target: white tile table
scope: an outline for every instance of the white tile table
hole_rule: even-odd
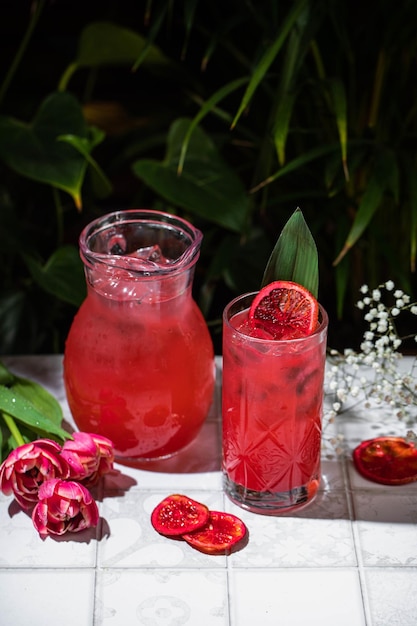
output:
[[[5,626],[202,626],[413,626],[417,625],[417,484],[390,488],[363,480],[355,471],[349,454],[332,460],[323,459],[323,478],[320,493],[311,505],[296,513],[271,518],[246,512],[232,504],[223,494],[220,467],[220,380],[221,360],[217,358],[218,382],[212,410],[196,442],[176,458],[143,471],[119,466],[115,474],[107,476],[97,492],[101,518],[99,528],[60,539],[40,539],[28,515],[21,511],[12,498],[0,494],[0,625]],[[150,513],[158,501],[173,492],[184,493],[207,504],[210,508],[231,511],[244,519],[250,533],[249,545],[229,557],[204,555],[184,543],[167,539],[155,533],[150,523]],[[2,360],[15,372],[40,382],[62,402],[65,420],[72,424],[62,384],[62,356],[7,357]],[[395,433],[396,426],[388,427],[379,415],[352,411],[337,423],[351,449],[361,440],[380,434]]]

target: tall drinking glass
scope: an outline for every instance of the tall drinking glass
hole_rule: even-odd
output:
[[[249,336],[249,327],[246,322],[249,309],[256,292],[235,298],[225,309],[223,317],[223,388],[222,395],[223,433],[223,471],[225,491],[231,500],[246,509],[260,513],[274,515],[309,503],[317,493],[320,480],[320,465],[323,389],[328,321],[326,311],[320,305],[318,329],[312,334],[303,338],[288,340],[274,340]]]

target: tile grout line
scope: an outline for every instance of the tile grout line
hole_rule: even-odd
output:
[[[221,383],[222,379],[222,360],[219,356],[216,360],[216,370],[219,381],[216,386],[216,395],[215,395],[217,422],[217,433],[221,448],[221,457],[222,455],[222,387]],[[228,626],[233,626],[232,606],[231,587],[232,566],[231,563],[230,556],[226,556],[226,583],[227,613],[227,622]],[[221,492],[222,496],[223,510],[226,510],[226,495],[222,484]],[[219,471],[222,472],[222,466]]]
[[[95,556],[94,571],[94,592],[92,612],[92,620],[91,622],[92,626],[99,626],[101,621],[100,619],[98,607],[98,589],[97,589],[99,577],[98,572],[100,568],[100,563],[99,554],[104,536],[104,527],[105,519],[101,516],[105,495],[105,483],[104,479],[101,479],[98,489],[98,494],[100,518],[99,526],[97,528]]]
[[[357,527],[357,523],[352,489],[348,470],[346,457],[344,456],[342,464],[344,482],[350,522],[353,539],[355,555],[357,563],[356,567],[358,574],[365,622],[365,626],[372,626],[372,620],[369,602],[368,592],[367,588],[359,534]]]
[[[231,561],[231,556],[226,556],[226,587],[227,609],[227,622],[228,626],[233,626],[232,608],[231,585],[232,568]],[[226,510],[226,494],[224,493],[224,489],[222,489],[223,510]]]

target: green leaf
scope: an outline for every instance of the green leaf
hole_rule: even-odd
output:
[[[295,98],[295,93],[285,92],[278,106],[273,132],[274,140],[279,162],[281,166],[285,163],[285,148],[288,135],[291,116],[292,115]]]
[[[61,406],[54,396],[47,391],[44,387],[34,381],[21,377],[16,376],[11,388],[15,394],[16,393],[25,398],[41,413],[55,424],[60,427],[63,419],[63,415]]]
[[[69,433],[62,429],[57,422],[56,408],[52,409],[52,404],[49,405],[45,397],[46,390],[40,391],[40,386],[33,382],[20,379],[11,389],[1,384],[0,389],[0,411],[3,411],[18,421],[23,423],[37,433],[41,433],[54,435],[62,439],[70,438]],[[44,408],[48,408],[48,415],[44,415],[38,407]]]
[[[69,94],[54,93],[46,98],[41,105],[32,122],[28,124],[11,117],[0,116],[0,158],[12,169],[21,175],[39,182],[49,184],[70,194],[79,209],[81,206],[81,187],[83,182],[87,164],[85,158],[81,155],[71,146],[57,140],[60,135],[70,134],[87,138],[87,127],[84,120],[81,107],[75,97]]]
[[[287,17],[279,33],[273,42],[265,51],[253,73],[249,84],[245,92],[235,117],[232,123],[232,128],[234,128],[242,114],[249,104],[256,90],[262,81],[285,41],[294,25],[298,19],[308,0],[298,0],[292,10]]]
[[[334,262],[336,266],[353,246],[362,235],[370,223],[375,213],[382,203],[385,191],[388,190],[396,196],[398,181],[398,165],[392,153],[387,150],[380,154],[376,160],[375,165],[359,205],[354,220],[343,247],[341,251]]]
[[[165,15],[168,9],[167,3],[159,6],[156,12],[157,14],[153,21],[148,33],[148,35],[144,46],[141,51],[132,68],[132,71],[136,71],[140,65],[146,61],[147,56],[150,52],[152,50],[153,44],[160,31]]]
[[[410,268],[412,272],[416,272],[417,244],[417,178],[415,175],[415,167],[413,162],[407,161],[405,169],[409,198],[410,224]]]
[[[246,82],[248,82],[246,78],[242,79],[238,79],[227,84],[214,93],[204,104],[201,108],[199,112],[191,122],[185,136],[181,146],[181,150],[178,167],[178,173],[181,174],[183,169],[186,154],[192,133],[196,127],[206,115],[210,113],[218,102],[219,102]]]
[[[65,91],[72,76],[79,68],[88,67],[93,68],[102,66],[127,65],[133,68],[134,64],[138,64],[138,60],[148,68],[173,67],[174,65],[162,52],[158,47],[149,44],[148,40],[132,30],[107,21],[89,23],[82,31],[75,60],[71,62],[60,79],[58,90]]]
[[[298,17],[291,29],[286,47],[285,56],[282,62],[280,72],[280,82],[275,97],[275,101],[273,119],[273,136],[279,163],[281,167],[285,162],[286,143],[288,136],[297,93],[298,93],[297,80],[307,49],[304,42],[311,38],[306,32],[311,28],[311,18],[310,20],[311,7],[307,4],[304,9],[298,14]]]
[[[9,371],[5,365],[1,362],[0,363],[0,385],[10,386],[16,379],[16,378],[13,373]]]
[[[91,67],[105,65],[114,65],[133,64],[147,45],[147,40],[134,31],[111,22],[102,21],[90,24],[82,31],[76,61],[79,66]],[[165,64],[170,63],[157,46],[150,46],[146,59],[148,64]]]
[[[190,126],[190,119],[179,119],[174,122],[170,129],[165,160],[161,162],[146,159],[137,161],[133,164],[133,172],[165,200],[211,222],[236,232],[242,232],[245,226],[248,212],[250,208],[250,202],[242,183],[233,169],[224,161],[213,142],[199,126],[195,128],[188,145],[188,155],[181,176],[177,172],[182,146]]]
[[[344,84],[340,79],[333,79],[330,83],[330,89],[339,136],[344,174],[346,180],[349,180],[349,174],[347,164],[347,106],[345,89]]]
[[[261,287],[266,285],[276,280],[287,280],[295,282],[307,288],[316,299],[318,295],[318,255],[316,245],[300,209],[297,208],[284,227],[273,250],[265,270]]]
[[[182,49],[181,56],[184,60],[187,52],[188,43],[190,38],[193,25],[195,20],[195,15],[197,6],[199,0],[185,0],[184,7],[184,18],[185,34],[184,43]]]
[[[0,354],[5,354],[12,353],[15,346],[21,338],[21,324],[24,323],[27,328],[27,321],[23,322],[26,303],[25,295],[21,289],[16,287],[12,290],[7,290],[0,295]],[[30,350],[26,342],[24,350]]]
[[[375,178],[371,178],[367,186],[364,194],[361,200],[352,225],[347,238],[341,251],[335,260],[333,265],[337,265],[349,251],[361,236],[369,224],[380,204],[383,196],[383,190]]]
[[[63,301],[73,305],[79,307],[86,295],[84,271],[82,263],[80,259],[78,249],[73,246],[63,246],[55,251],[48,260],[46,264],[42,265],[34,258],[24,254],[25,261],[33,278],[38,285],[48,293]]]
[[[309,163],[315,160],[338,150],[338,144],[329,144],[327,145],[319,146],[303,153],[301,156],[295,158],[266,179],[251,189],[251,193],[254,193],[278,179],[300,169]]]
[[[97,176],[101,191],[101,197],[103,197],[110,194],[112,190],[112,184],[102,170],[96,161],[91,155],[91,153],[95,146],[102,142],[105,137],[105,133],[97,128],[92,128],[92,136],[88,139],[84,137],[78,137],[74,135],[61,135],[56,139],[66,142],[79,152],[93,169]]]

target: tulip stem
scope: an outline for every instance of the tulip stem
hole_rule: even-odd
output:
[[[19,429],[16,424],[15,420],[9,415],[3,412],[2,415],[5,422],[11,434],[15,441],[17,446],[20,446],[25,444],[23,437]]]

